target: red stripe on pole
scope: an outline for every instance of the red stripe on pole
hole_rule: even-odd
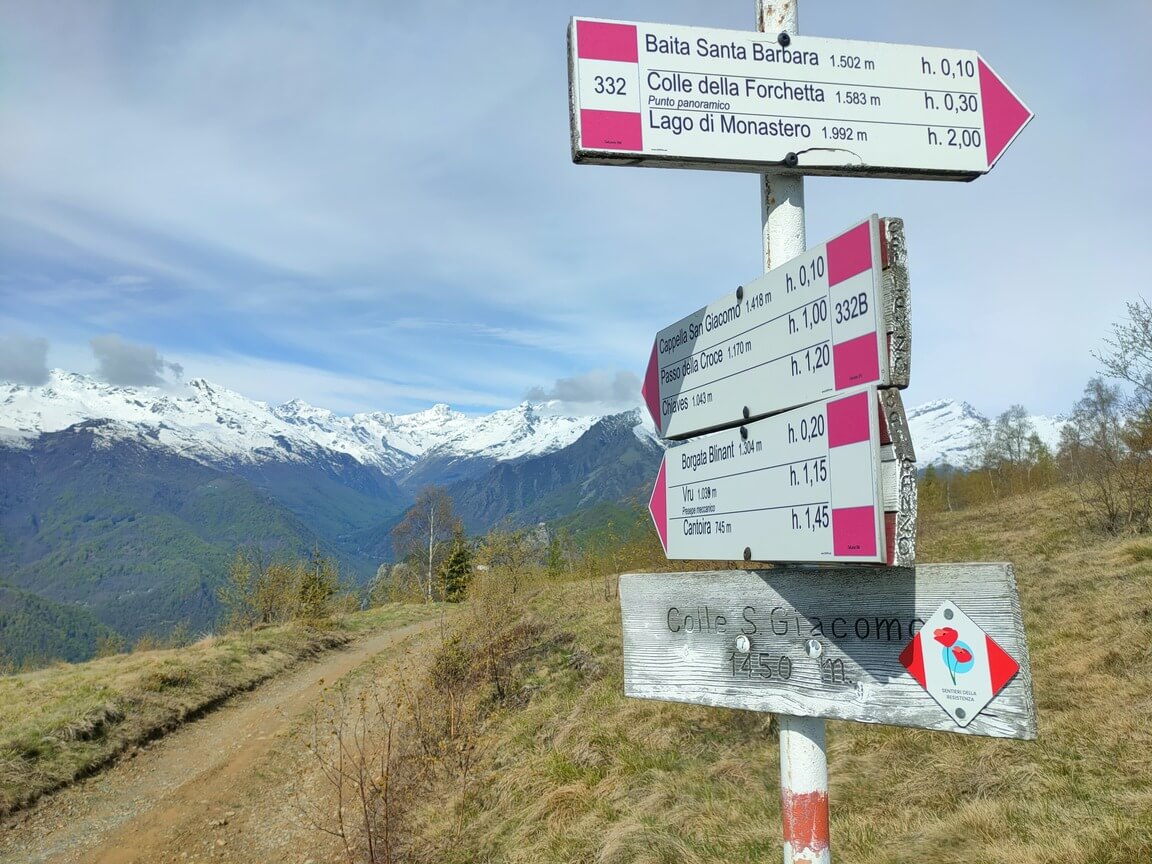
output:
[[[870,223],[866,222],[827,243],[827,260],[829,285],[833,286],[863,271],[870,269],[872,265]]]
[[[635,25],[577,20],[577,52],[580,59],[601,60],[638,63],[637,29]]]
[[[829,802],[827,793],[818,791],[795,793],[787,789],[782,789],[782,815],[784,839],[791,847],[794,855],[809,852],[821,853],[829,849]]]

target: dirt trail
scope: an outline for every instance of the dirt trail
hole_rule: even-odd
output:
[[[88,864],[144,864],[206,860],[242,862],[322,862],[343,860],[339,842],[304,824],[293,793],[325,794],[326,790],[298,759],[302,746],[287,733],[318,699],[323,685],[335,681],[404,638],[439,624],[430,620],[374,635],[277,679],[169,735],[100,774],[45,799],[39,805],[0,826],[0,864],[32,864],[36,862],[72,862]]]

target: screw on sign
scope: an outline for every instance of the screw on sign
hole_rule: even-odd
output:
[[[900,655],[900,662],[954,720],[960,727],[965,727],[985,708],[1019,671],[1019,664],[1010,656],[967,615],[951,602],[945,602],[929,619]]]

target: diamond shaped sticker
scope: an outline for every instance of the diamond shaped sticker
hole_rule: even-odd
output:
[[[1019,664],[961,610],[948,600],[944,602],[901,653],[899,659],[912,676],[917,680],[960,727],[966,727],[1008,683],[1019,669]]]

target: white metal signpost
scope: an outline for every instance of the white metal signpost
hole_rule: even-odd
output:
[[[659,434],[668,438],[682,438],[812,402],[861,385],[907,386],[909,373],[907,279],[902,246],[889,250],[888,235],[902,236],[902,221],[874,216],[829,241],[813,248],[657,333],[641,391]]]
[[[666,451],[649,502],[649,510],[666,554],[673,560],[761,560],[820,563],[837,562],[874,562],[909,567],[915,562],[915,458],[899,391],[867,389],[817,402],[732,429],[698,437]]]
[[[681,26],[576,18],[569,31],[573,158],[578,162],[763,171],[770,168],[807,174],[859,175],[969,180],[989,171],[1033,115],[975,51]]]
[[[642,393],[661,436],[678,439],[723,429],[668,449],[649,506],[669,558],[874,563],[864,567],[630,575],[621,580],[626,688],[628,695],[780,712],[781,807],[785,862],[830,862],[825,717],[1027,739],[1037,734],[1027,651],[1011,565],[940,565],[914,568],[916,505],[914,455],[897,389],[909,383],[908,285],[901,220],[872,218],[819,247],[805,249],[804,174],[971,180],[989,171],[1033,115],[976,52],[797,36],[797,0],[757,0],[758,32],[573,18],[568,35],[571,142],[574,162],[760,172],[765,275],[659,332],[653,347]]]
[[[650,510],[669,558],[705,560],[772,560],[802,562],[885,562],[886,556],[881,485],[879,414],[875,389],[864,389],[846,396],[807,405],[729,430],[702,436],[666,452],[650,501]]]

